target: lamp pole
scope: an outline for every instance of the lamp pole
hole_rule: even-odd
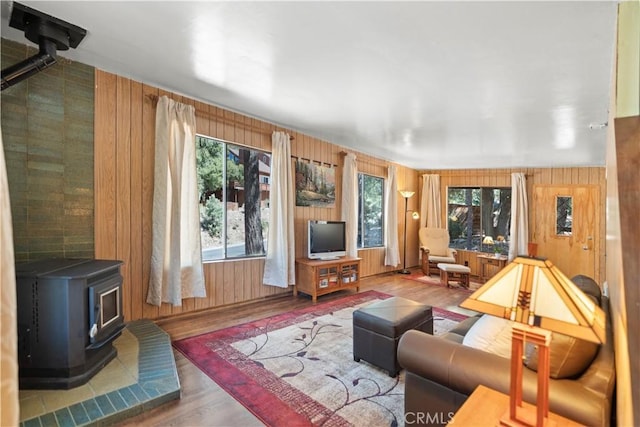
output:
[[[400,191],[401,195],[405,198],[404,221],[404,241],[403,264],[403,269],[398,272],[401,274],[410,274],[410,271],[406,267],[406,263],[407,241],[407,221],[408,203],[408,199],[413,196],[414,192],[412,191]]]

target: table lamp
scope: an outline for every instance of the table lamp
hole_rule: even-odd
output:
[[[515,322],[512,327],[512,344],[509,409],[500,421],[502,425],[515,426],[530,425],[541,426],[550,424],[548,417],[548,394],[550,367],[549,345],[552,331],[558,333],[598,343],[605,342],[605,315],[602,309],[587,296],[550,261],[537,258],[517,257],[468,298],[460,304],[461,307],[507,319]],[[522,406],[522,362],[525,341],[538,345],[537,398],[535,414]]]
[[[489,246],[493,246],[495,242],[494,241],[492,237],[493,236],[485,236],[482,241],[482,244],[485,245]]]

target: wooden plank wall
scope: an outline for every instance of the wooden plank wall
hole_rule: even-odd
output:
[[[639,255],[640,249],[640,227],[637,217],[637,212],[640,207],[640,123],[640,115],[622,118],[616,118],[614,124],[615,142],[610,140],[608,150],[608,170],[614,189],[608,201],[609,215],[609,223],[607,228],[609,248],[607,279],[610,289],[616,347],[616,369],[618,373],[618,414],[623,413],[625,419],[633,418],[636,425],[640,422],[640,366],[637,361],[637,351],[640,347],[640,339],[637,332],[640,327],[640,287],[639,283],[640,271]]]
[[[95,253],[97,258],[118,259],[125,261],[122,270],[124,278],[123,306],[126,320],[155,319],[264,298],[292,291],[262,285],[264,258],[204,263],[207,298],[185,299],[181,308],[164,304],[159,308],[145,303],[150,270],[155,118],[155,103],[151,97],[165,95],[177,101],[196,106],[197,133],[236,143],[271,151],[271,133],[275,130],[285,130],[295,138],[292,142],[292,156],[319,164],[336,166],[336,204],[334,208],[295,207],[296,257],[306,254],[306,224],[309,219],[339,220],[340,215],[342,155],[343,147],[172,93],[96,69],[95,78]],[[366,276],[397,269],[384,266],[384,252],[381,248],[362,250],[359,254],[362,258],[362,275]],[[359,171],[386,178],[388,162],[357,153]],[[417,222],[411,221],[408,225],[408,247],[407,266],[418,265]],[[418,173],[414,170],[397,165],[399,189],[418,190]],[[399,203],[398,210],[400,239],[402,239],[404,203]],[[418,197],[414,196],[410,201],[409,209],[418,209]]]
[[[122,270],[125,278],[124,309],[127,321],[142,318],[155,319],[273,296],[289,291],[261,285],[264,262],[263,258],[243,260],[213,262],[204,264],[208,298],[186,299],[181,307],[164,305],[159,308],[145,303],[148,284],[151,237],[151,211],[153,191],[153,150],[155,126],[155,104],[149,96],[167,95],[175,100],[196,106],[198,133],[270,151],[272,130],[285,130],[295,138],[292,142],[292,155],[296,158],[336,168],[336,204],[334,208],[295,207],[296,258],[306,254],[306,224],[309,219],[338,220],[340,216],[342,151],[348,151],[343,147],[229,111],[102,71],[96,69],[95,140],[95,228],[96,258],[122,259],[125,263]],[[596,184],[600,186],[600,202],[603,207],[606,193],[604,186],[604,168],[515,169],[526,173],[530,194],[534,184]],[[510,169],[498,170],[430,171],[441,175],[442,202],[444,207],[447,186],[510,186]],[[419,264],[418,222],[404,212],[404,201],[400,196],[398,206],[400,248],[402,261],[404,220],[407,219],[407,267]],[[359,250],[362,260],[362,276],[368,276],[398,269],[384,265],[384,250],[380,248]],[[356,152],[359,171],[386,178],[389,162]],[[417,191],[421,185],[420,172],[397,165],[398,188]],[[604,278],[604,229],[596,238],[600,278]],[[475,255],[461,250],[461,262],[467,261],[475,274],[479,271]],[[418,210],[420,197],[418,193],[409,200],[408,210]],[[530,205],[531,224],[536,224],[536,209]]]
[[[511,187],[511,173],[518,172],[524,172],[527,180],[527,191],[530,201],[534,185],[579,185],[591,184],[599,186],[599,200],[601,216],[599,228],[594,236],[596,256],[596,281],[601,284],[605,278],[605,251],[606,244],[605,222],[606,183],[604,167],[579,167],[575,168],[532,168],[510,169],[480,169],[458,170],[442,170],[422,171],[420,175],[427,173],[440,175],[441,191],[441,202],[443,207],[447,206],[447,188],[457,186],[484,186]],[[474,275],[479,275],[479,263],[476,258],[476,253],[469,251],[459,251],[459,263],[467,261]],[[542,215],[531,202],[529,202],[529,237],[534,236],[536,224],[540,222]],[[446,224],[446,210],[443,209],[442,218],[443,224]],[[423,185],[420,178],[420,188]]]

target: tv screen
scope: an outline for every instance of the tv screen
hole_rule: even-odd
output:
[[[326,221],[310,220],[308,224],[308,258],[313,259],[336,259],[346,255],[346,225],[344,221]]]

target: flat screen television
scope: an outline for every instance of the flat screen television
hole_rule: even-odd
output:
[[[308,220],[308,258],[321,260],[336,259],[346,256],[346,223],[343,221],[330,221]]]

